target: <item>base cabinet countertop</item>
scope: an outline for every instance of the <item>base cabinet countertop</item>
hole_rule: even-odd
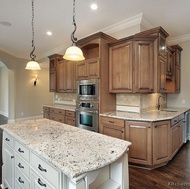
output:
[[[114,188],[126,189],[129,187],[128,176],[128,149],[131,144],[130,142],[118,139],[78,128],[72,127],[65,124],[46,119],[40,119],[36,120],[23,121],[12,124],[2,125],[3,133],[3,172],[2,189],[7,188],[11,189],[18,188],[30,189],[37,188],[66,189],[105,189],[110,186],[115,186]]]

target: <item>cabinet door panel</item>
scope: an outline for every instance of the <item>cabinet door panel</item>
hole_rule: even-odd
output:
[[[65,63],[64,61],[60,61],[59,63],[58,61],[57,70],[57,92],[64,92],[65,84],[65,70],[64,72],[65,67]]]
[[[93,78],[99,78],[99,61],[96,57],[95,59],[92,59],[87,62],[87,75],[88,79],[93,79],[91,78],[95,79]]]
[[[85,61],[81,61],[83,62],[77,62],[76,65],[76,78],[77,80],[86,79],[86,65]]]
[[[124,128],[117,128],[112,126],[106,125],[104,126],[103,127],[103,134],[117,138],[122,139],[124,139]]]
[[[165,94],[166,90],[166,64],[165,59],[160,58],[159,61],[159,67],[158,71],[159,69],[158,75],[159,79],[158,82],[158,86],[159,92],[164,92]]]
[[[49,75],[49,91],[52,92],[56,92],[56,70],[50,70]]]
[[[109,84],[110,92],[132,92],[132,53],[133,43],[131,42],[127,42],[129,43],[126,43],[113,47],[110,48],[110,57],[109,61],[110,75],[109,80],[110,86]]]
[[[135,92],[152,92],[153,90],[153,86],[154,82],[153,77],[154,71],[153,67],[154,63],[153,54],[153,42],[145,41],[138,41],[136,42],[135,43],[135,84]]]
[[[74,62],[70,61],[65,61],[65,91],[68,92],[73,92],[74,90]]]

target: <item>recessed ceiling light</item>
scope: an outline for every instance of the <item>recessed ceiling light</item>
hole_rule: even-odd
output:
[[[92,10],[96,10],[98,8],[97,4],[93,3],[92,5],[91,3],[91,8]]]
[[[53,32],[49,31],[48,30],[47,35],[51,36],[53,34],[51,33]]]
[[[6,26],[11,26],[11,23],[5,21],[1,21],[0,24]]]

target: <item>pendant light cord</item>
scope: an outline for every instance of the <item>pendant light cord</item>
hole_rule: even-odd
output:
[[[77,27],[75,19],[75,0],[73,0],[73,20],[74,30],[71,35],[71,40],[73,43],[74,46],[77,41],[77,39],[74,35],[76,31]]]
[[[34,53],[35,49],[34,40],[34,0],[32,0],[32,19],[31,23],[32,27],[32,45],[33,49],[30,54],[30,57],[32,61],[35,61],[36,55]]]

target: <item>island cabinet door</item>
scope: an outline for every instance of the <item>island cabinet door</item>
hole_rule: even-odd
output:
[[[153,165],[157,165],[169,161],[170,149],[170,122],[168,121],[161,121],[159,122],[155,122],[153,125]]]
[[[131,121],[127,121],[125,122],[126,128],[126,140],[132,143],[132,144],[129,148],[129,162],[137,164],[146,165],[152,165],[152,146],[151,133],[152,129],[151,122],[141,122]]]

